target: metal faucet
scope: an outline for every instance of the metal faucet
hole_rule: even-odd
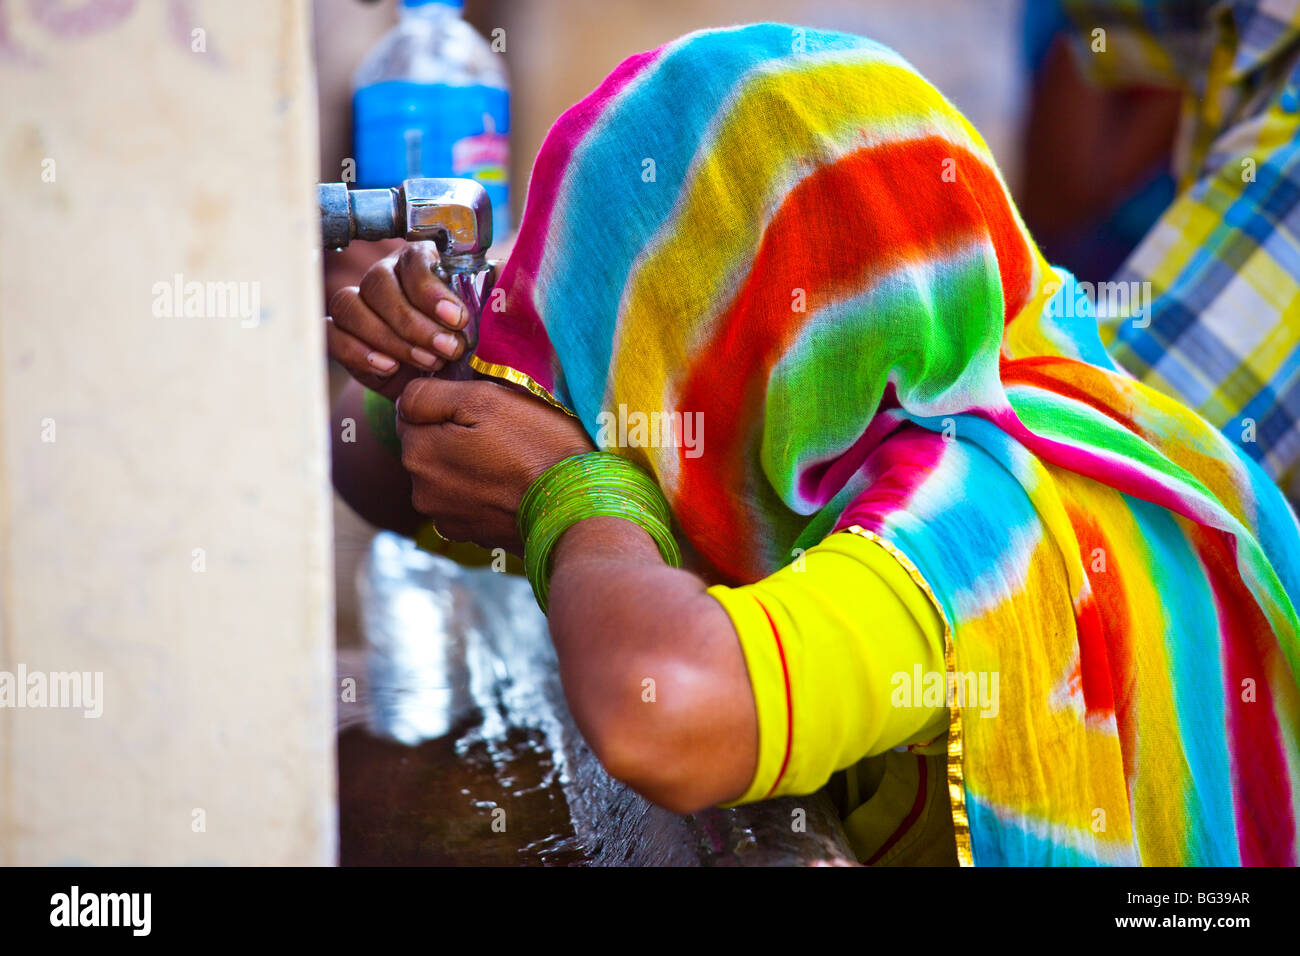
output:
[[[465,355],[439,372],[440,377],[465,379],[473,376],[467,360],[477,344],[479,319],[494,279],[494,268],[485,255],[492,242],[492,213],[490,200],[481,184],[468,178],[411,178],[394,188],[349,190],[346,183],[320,183],[318,189],[323,248],[342,249],[354,239],[370,241],[401,237],[409,241],[433,240],[439,251],[438,273],[463,302],[470,315],[464,331],[468,345]]]

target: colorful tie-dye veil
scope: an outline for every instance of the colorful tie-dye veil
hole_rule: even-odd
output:
[[[1281,496],[1230,443],[1186,410],[1121,374],[1101,348],[1090,308],[1070,276],[1045,264],[1020,219],[985,143],[959,112],[894,52],[862,38],[770,24],[699,33],[630,59],[558,121],[537,157],[520,235],[500,282],[505,306],[485,312],[476,368],[523,385],[574,412],[594,437],[637,414],[703,413],[701,454],[673,444],[609,448],[643,463],[663,485],[687,545],[717,582],[759,580],[835,529],[857,524],[912,561],[950,625],[950,669],[1000,673],[1002,708],[991,720],[956,708],[950,734],[950,790],[961,858],[979,863],[1296,863],[1300,784],[1297,619],[1291,596],[1300,594],[1300,532]]]

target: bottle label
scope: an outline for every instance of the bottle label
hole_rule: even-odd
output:
[[[494,242],[505,238],[510,232],[508,173],[509,95],[506,90],[481,85],[458,86],[397,81],[385,81],[357,90],[353,99],[354,150],[359,188],[382,188],[396,186],[409,177],[471,177],[483,185],[492,203]]]

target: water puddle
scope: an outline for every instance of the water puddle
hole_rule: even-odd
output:
[[[563,706],[545,623],[524,580],[483,569],[468,569],[421,551],[400,536],[380,534],[358,576],[367,648],[362,652],[339,652],[339,677],[355,679],[356,699],[340,702],[338,739],[340,862],[347,865],[582,865],[589,859],[575,833],[566,796],[565,736],[573,733],[555,709]]]

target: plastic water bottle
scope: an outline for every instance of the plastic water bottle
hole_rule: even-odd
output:
[[[460,16],[464,0],[400,0],[400,22],[373,48],[354,75],[353,117],[354,155],[359,189],[395,186],[408,177],[467,177],[482,183],[492,203],[494,243],[510,234],[508,157],[509,89],[503,58]]]

